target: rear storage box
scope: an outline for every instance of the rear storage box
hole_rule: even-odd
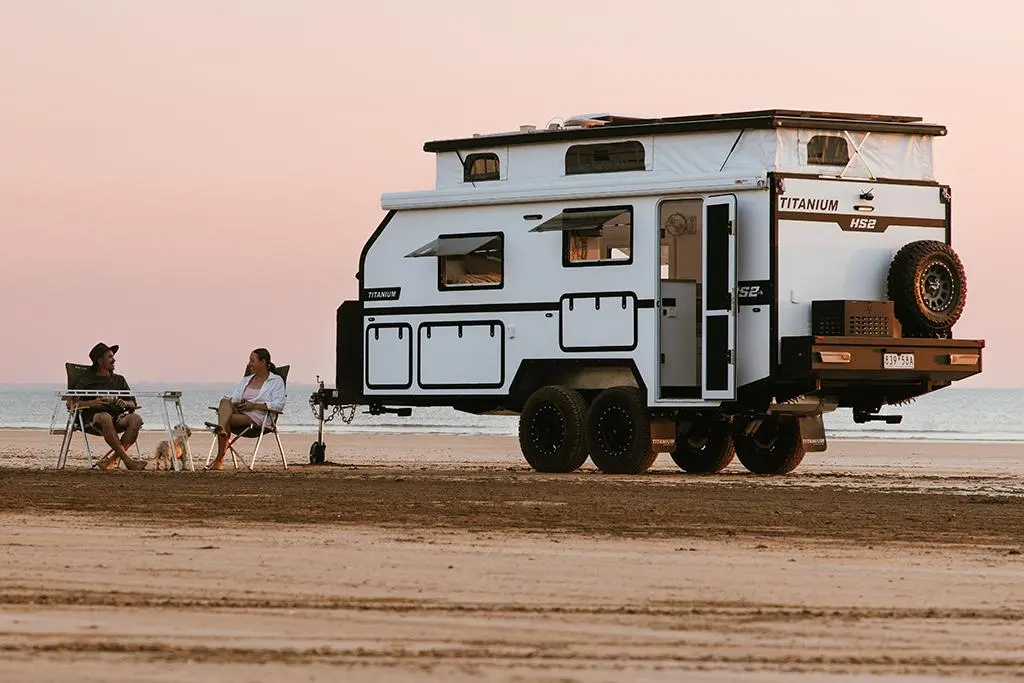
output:
[[[812,334],[816,336],[848,336],[897,337],[897,333],[893,302],[884,300],[869,301],[855,300],[812,301]]]

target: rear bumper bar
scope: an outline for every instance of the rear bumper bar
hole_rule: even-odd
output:
[[[784,337],[781,341],[781,374],[787,380],[818,380],[821,384],[858,385],[885,384],[943,386],[982,372],[982,340],[934,339],[872,337],[807,336],[803,337]]]

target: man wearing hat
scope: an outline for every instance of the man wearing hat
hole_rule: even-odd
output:
[[[127,451],[137,439],[144,420],[135,412],[138,407],[133,396],[97,396],[78,401],[85,423],[101,433],[114,453],[97,463],[97,467],[104,469],[114,469],[119,458],[129,470],[144,469],[147,462],[130,458]],[[90,369],[71,389],[77,390],[116,391],[131,391],[124,377],[114,373],[115,355],[119,348],[118,344],[109,346],[101,342],[93,347],[89,354],[92,365]],[[119,439],[118,433],[123,433]]]

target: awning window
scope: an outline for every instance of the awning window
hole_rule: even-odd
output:
[[[496,235],[486,235],[482,236],[462,237],[441,237],[429,243],[406,255],[406,257],[445,256],[460,256],[469,254],[489,246],[497,246],[500,242],[500,237]]]
[[[599,229],[613,219],[628,212],[624,208],[607,209],[576,211],[565,211],[534,227],[530,232],[570,231]]]

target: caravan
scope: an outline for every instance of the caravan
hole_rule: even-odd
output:
[[[911,117],[772,110],[729,114],[648,119],[606,115],[577,117],[543,128],[428,142],[423,149],[436,155],[436,188],[382,196],[386,214],[361,251],[358,270],[359,298],[338,308],[336,387],[313,395],[321,405],[366,405],[371,413],[398,412],[417,406],[447,406],[474,413],[519,413],[521,450],[533,469],[549,472],[575,471],[589,457],[602,472],[641,473],[665,450],[685,472],[719,472],[735,456],[753,473],[780,474],[794,470],[806,452],[826,449],[822,413],[848,407],[857,421],[900,419],[881,411],[980,372],[983,341],[954,338],[953,329],[967,300],[963,263],[952,249],[951,193],[932,173],[932,141],[946,129]]]

